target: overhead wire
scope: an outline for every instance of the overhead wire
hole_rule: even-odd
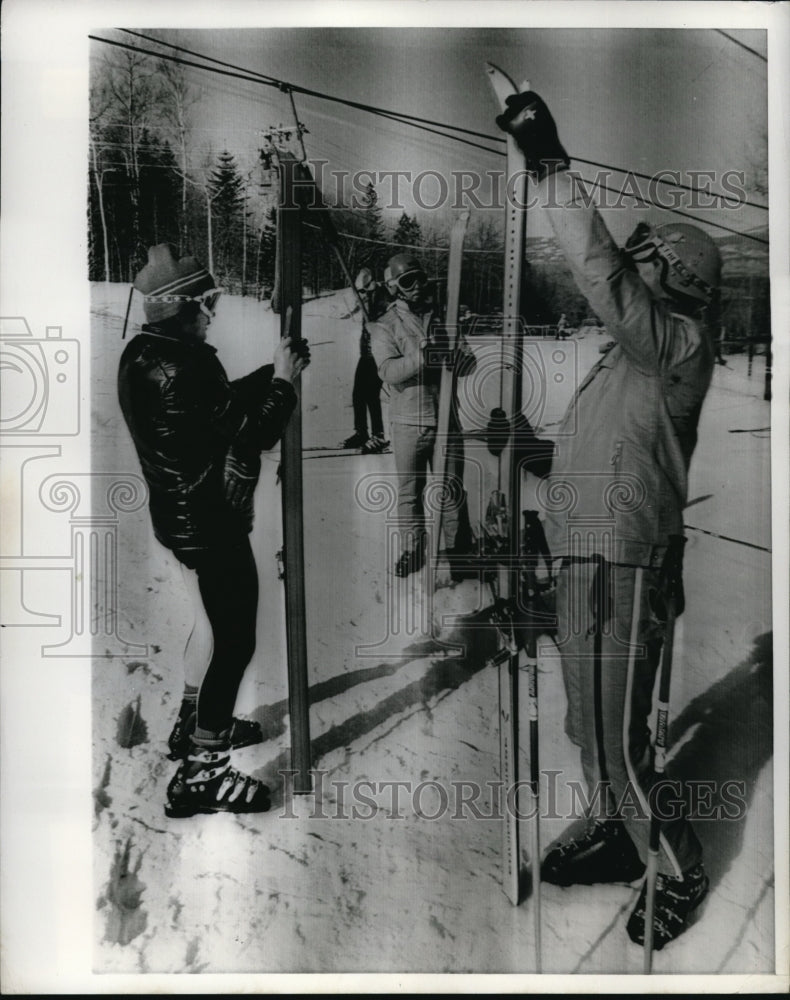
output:
[[[445,132],[440,132],[430,126],[435,125],[494,141],[504,142],[506,140],[479,132],[407,114],[384,109],[338,97],[298,85],[287,83],[276,78],[197,53],[178,45],[125,29],[121,29],[127,33],[151,40],[157,44],[176,49],[228,68],[221,69],[167,55],[114,40],[92,35],[87,36],[93,40],[228,77],[278,88],[286,93],[299,93],[341,104],[381,116],[386,119],[423,130],[497,155],[505,155],[504,150],[496,150]],[[758,242],[767,244],[768,240],[708,220],[704,220],[678,209],[668,208],[636,195],[630,195],[641,202],[658,208]],[[650,180],[654,179],[648,175],[576,157],[572,157],[577,161]],[[673,187],[678,187],[697,193],[729,200],[723,195],[672,182],[664,182]],[[745,201],[751,207],[767,210],[767,206]],[[587,183],[594,183],[604,190],[614,190],[596,181],[591,182],[581,178]],[[655,178],[656,183],[662,183],[662,178]]]
[[[715,29],[717,33],[728,39],[731,42],[765,62],[769,61],[766,56],[752,48],[722,29]]]
[[[224,67],[246,73],[250,82],[260,81],[288,92],[300,93],[335,102],[431,132],[435,130],[427,126],[434,126],[504,144],[505,138],[447,123],[412,115],[338,97],[283,81],[275,77],[199,53],[194,50],[129,29],[120,29],[124,32],[197,57]],[[571,155],[571,159],[584,164],[638,177],[674,188],[702,194],[726,202],[732,201],[731,196],[709,191],[703,191],[691,185],[666,180],[644,173]],[[503,151],[484,146],[445,132],[434,131],[436,135],[499,155],[503,155]],[[767,211],[767,205],[744,199],[738,203]],[[742,44],[724,32],[718,32],[738,44]],[[158,58],[168,58],[160,54]]]

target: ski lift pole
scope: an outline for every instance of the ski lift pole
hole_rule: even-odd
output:
[[[312,790],[306,631],[302,459],[301,377],[297,376],[293,382],[298,401],[286,425],[281,442],[283,546],[288,674],[288,694],[291,735],[292,767],[294,771],[293,790],[295,794],[309,794]],[[299,161],[289,155],[279,154],[278,158],[280,178],[280,208],[278,215],[280,338],[290,338],[293,344],[301,340],[302,279],[301,274],[301,207],[294,197],[297,187]]]

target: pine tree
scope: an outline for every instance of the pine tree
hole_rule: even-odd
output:
[[[233,154],[226,150],[218,155],[216,167],[212,170],[208,183],[208,189],[211,202],[214,267],[218,281],[227,287],[241,283],[242,273],[243,243],[245,225],[243,215],[245,209],[244,181],[239,173]]]
[[[141,132],[140,149],[140,195],[141,239],[145,246],[167,242],[178,245],[179,227],[177,208],[180,186],[180,181],[174,156],[170,144],[161,142],[145,129]]]
[[[393,243],[401,245],[404,247],[416,247],[421,245],[422,241],[422,232],[420,224],[415,217],[411,217],[404,211],[399,220],[395,228],[392,239]]]
[[[381,208],[378,203],[378,195],[373,184],[369,182],[365,190],[362,200],[363,207],[360,211],[362,222],[362,234],[368,242],[359,252],[359,265],[368,267],[376,273],[382,270],[386,262],[388,251],[384,243],[384,229]]]

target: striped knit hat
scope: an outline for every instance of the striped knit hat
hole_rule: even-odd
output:
[[[134,279],[134,287],[144,295],[144,312],[148,322],[155,323],[177,315],[187,299],[216,287],[213,277],[204,266],[191,256],[178,259],[174,256],[174,248],[169,244],[160,244],[149,249],[147,263]]]

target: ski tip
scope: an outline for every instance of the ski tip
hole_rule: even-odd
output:
[[[505,97],[512,93],[517,92],[516,85],[510,76],[499,67],[492,63],[486,63],[486,71],[490,79],[490,81],[500,101],[504,101]]]

